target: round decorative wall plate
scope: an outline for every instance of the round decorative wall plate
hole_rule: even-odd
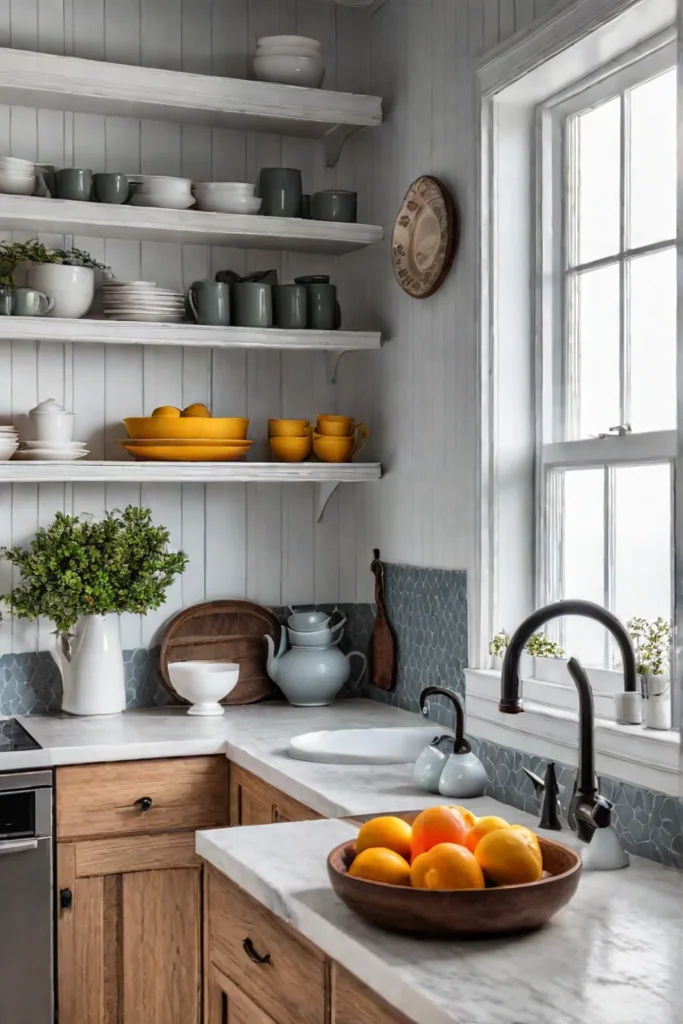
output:
[[[445,281],[452,264],[459,240],[459,216],[453,200],[443,183],[431,176],[422,176],[413,183],[407,192],[395,223],[392,239],[392,261],[395,277],[402,288],[412,297],[422,299],[435,294]]]

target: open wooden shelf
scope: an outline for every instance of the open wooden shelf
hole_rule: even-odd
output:
[[[133,118],[143,118],[324,139],[332,135],[347,134],[363,126],[373,127],[382,123],[382,100],[377,97],[253,81],[126,65],[0,47],[0,103]]]
[[[338,223],[289,218],[201,212],[193,210],[173,210],[125,205],[113,205],[35,197],[0,195],[0,224],[4,231],[16,230],[42,232],[69,233],[94,237],[143,240],[196,245],[210,245],[288,251],[301,251],[341,255],[381,241],[384,234],[382,227],[373,225]]]
[[[308,330],[292,331],[273,328],[257,329],[242,327],[206,327],[191,323],[144,323],[98,319],[64,319],[45,317],[0,317],[0,340],[15,340],[70,343],[98,343],[114,345],[158,345],[196,348],[302,350],[332,352],[375,350],[381,347],[382,340],[380,332],[322,331]]]

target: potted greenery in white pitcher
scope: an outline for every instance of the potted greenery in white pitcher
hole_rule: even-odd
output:
[[[113,714],[125,709],[125,685],[118,616],[123,613],[144,614],[163,605],[168,587],[185,568],[188,558],[182,551],[168,551],[169,531],[152,523],[150,510],[129,506],[123,511],[108,511],[100,521],[89,516],[75,517],[58,512],[51,527],[39,529],[27,550],[19,546],[0,549],[0,554],[19,571],[20,583],[2,598],[13,615],[32,621],[39,616],[51,620],[56,627],[52,655],[63,677],[63,710],[78,715]]]
[[[628,621],[627,627],[634,645],[637,671],[640,677],[643,700],[643,724],[645,728],[664,730],[671,729],[672,717],[669,666],[669,658],[672,635],[671,623],[661,617],[651,622],[643,618],[636,617]]]

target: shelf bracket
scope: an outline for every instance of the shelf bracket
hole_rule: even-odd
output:
[[[324,137],[323,141],[325,158],[325,167],[334,169],[339,159],[345,143],[348,138],[358,130],[358,126],[340,125],[335,125]]]
[[[320,523],[322,519],[325,508],[330,499],[339,485],[339,481],[333,481],[316,484],[316,522]]]
[[[339,364],[346,351],[335,351],[326,353],[327,373],[327,381],[330,385],[334,385],[337,381]]]

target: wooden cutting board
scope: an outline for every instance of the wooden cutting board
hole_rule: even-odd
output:
[[[221,703],[227,705],[252,703],[276,693],[277,689],[268,676],[266,668],[267,654],[265,634],[272,636],[277,648],[280,642],[281,624],[271,610],[252,602],[236,600],[220,600],[196,605],[181,612],[169,624],[161,647],[160,658],[161,674],[168,689],[181,703],[189,703],[177,693],[171,683],[168,671],[168,664],[178,661],[214,661],[240,664],[239,680],[236,687]]]
[[[372,682],[376,687],[388,691],[393,690],[396,682],[397,659],[396,652],[396,639],[387,617],[384,587],[384,569],[383,564],[380,560],[380,549],[374,549],[374,558],[370,568],[375,578],[375,592],[376,614],[371,639],[371,663],[372,667],[371,676]]]

